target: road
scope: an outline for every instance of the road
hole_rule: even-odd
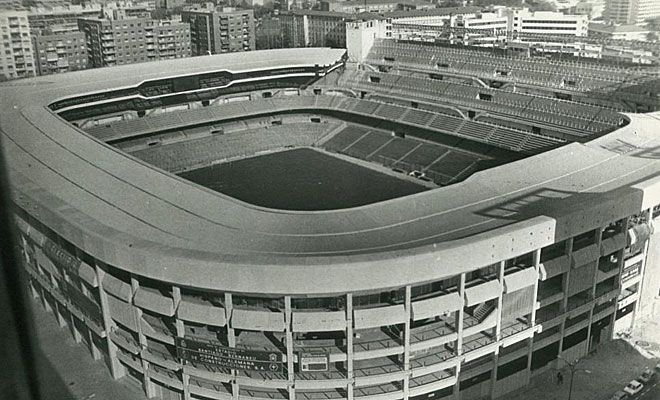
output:
[[[637,396],[636,400],[656,400],[660,399],[660,386],[657,378],[655,380],[646,385],[645,386],[641,393]]]

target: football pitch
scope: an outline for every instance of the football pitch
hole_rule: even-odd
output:
[[[288,210],[313,211],[339,209],[360,206],[424,191],[426,187],[308,148],[300,148],[237,160],[184,172],[178,175],[184,178],[213,190],[251,204],[269,208]]]

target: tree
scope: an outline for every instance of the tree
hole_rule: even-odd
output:
[[[463,5],[463,1],[461,0],[444,0],[440,2],[440,6],[443,7],[462,7]]]
[[[660,32],[660,17],[655,17],[657,18],[650,18],[645,21],[646,23],[647,29],[648,27],[651,31]]]
[[[548,1],[542,0],[532,0],[528,2],[528,4],[530,11],[556,11],[556,6],[552,3]]]
[[[647,41],[652,42],[657,42],[659,39],[659,35],[657,31],[650,31],[646,36]]]
[[[274,6],[272,2],[269,2],[262,6],[263,5],[255,5],[253,9],[254,9],[254,15],[255,19],[257,19],[268,16],[272,15],[273,10]]]
[[[472,5],[481,7],[493,5],[499,5],[509,7],[519,7],[524,4],[524,0],[473,0]]]

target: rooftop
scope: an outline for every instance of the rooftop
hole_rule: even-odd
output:
[[[648,28],[635,25],[608,25],[604,24],[590,23],[589,26],[589,30],[598,32],[607,33],[645,33],[650,31]]]
[[[483,9],[480,7],[447,7],[441,8],[423,10],[397,11],[376,13],[372,12],[349,13],[343,12],[326,11],[314,10],[292,10],[287,13],[295,15],[303,15],[320,16],[344,18],[352,20],[378,19],[391,18],[398,18],[424,16],[439,16],[446,15],[471,14],[480,12]]]

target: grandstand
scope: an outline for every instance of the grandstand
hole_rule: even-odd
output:
[[[369,161],[373,161],[391,168],[408,172],[417,171],[424,173],[429,179],[441,185],[446,185],[460,181],[485,166],[491,167],[510,160],[502,157],[496,159],[485,154],[472,152],[461,149],[458,145],[452,146],[410,138],[404,138],[396,137],[382,131],[354,126],[348,126],[334,135],[322,145],[325,149]]]
[[[31,79],[23,85],[0,84],[1,137],[10,172],[13,205],[27,283],[34,298],[46,306],[115,378],[132,377],[149,398],[187,400],[230,399],[463,400],[500,397],[527,384],[534,375],[556,368],[558,355],[569,360],[581,357],[630,327],[660,283],[649,279],[651,246],[657,245],[650,227],[660,208],[659,114],[622,113],[599,102],[562,100],[537,86],[538,92],[488,85],[483,74],[470,65],[440,79],[422,46],[403,63],[374,56],[377,51],[400,51],[402,43],[380,41],[361,70],[349,64],[344,50],[308,48],[273,50],[162,61],[147,73],[140,64]],[[595,66],[539,65],[535,77],[590,73],[581,93],[609,88]],[[282,191],[299,203],[288,208],[210,190],[256,182],[262,199]],[[359,177],[351,183],[380,198],[335,205],[351,188],[330,194],[309,189],[322,182]],[[612,84],[645,79],[636,72],[615,71]],[[326,206],[304,204],[310,192]],[[406,192],[384,193],[396,185],[414,188]],[[471,50],[456,50],[456,57],[466,59]],[[292,156],[310,152],[321,158]]]
[[[216,163],[222,160],[287,147],[316,145],[319,139],[334,135],[322,148],[376,163],[408,173],[415,171],[423,172],[435,183],[445,185],[463,180],[472,173],[489,166],[508,161],[564,143],[562,139],[539,136],[507,127],[470,121],[437,112],[426,111],[375,101],[346,97],[303,94],[280,96],[277,92],[274,97],[265,100],[259,95],[253,95],[254,100],[227,103],[222,101],[201,109],[177,110],[175,119],[168,113],[155,113],[136,120],[144,123],[139,127],[132,118],[110,124],[92,125],[85,129],[95,137],[113,144],[156,166],[175,173]],[[368,138],[349,136],[349,127],[338,133],[336,128],[346,119],[367,118],[362,123],[380,125],[390,130],[376,127]],[[450,149],[454,151],[441,162],[430,164],[420,164],[413,153],[419,146],[435,155],[434,160]],[[355,142],[340,146],[344,136]],[[464,164],[459,169],[453,159],[460,159]],[[185,120],[195,121],[194,127],[187,127]],[[352,129],[365,129],[351,122]],[[393,132],[410,137],[392,137]],[[290,116],[297,109],[304,114]],[[226,122],[234,120],[242,115],[241,122]],[[472,141],[489,145],[475,146]],[[336,112],[343,112],[338,120]],[[309,114],[313,110],[319,114]],[[399,121],[402,126],[394,126]],[[410,151],[412,157],[406,157]]]
[[[573,141],[585,139],[597,134],[608,132],[623,124],[622,116],[614,111],[588,105],[578,105],[567,101],[476,86],[413,76],[372,72],[362,72],[350,75],[340,81],[344,86],[385,94],[455,106],[471,111],[480,111],[493,115],[508,115],[522,121],[533,121],[561,129],[571,133],[551,132],[547,135],[564,138],[570,135]]]
[[[224,160],[249,156],[256,153],[292,147],[301,147],[310,146],[340,125],[338,122],[321,124],[308,123],[294,123],[264,127],[210,135],[188,140],[174,141],[160,145],[149,146],[129,153],[153,165],[173,173],[178,173],[220,162]],[[181,131],[186,136],[185,129]]]
[[[301,115],[298,122],[329,120],[336,124],[349,120],[362,125],[379,127],[366,137],[351,137],[349,127],[338,133],[333,126],[324,126],[335,135],[324,148],[360,159],[374,162],[405,173],[417,173],[442,186],[461,181],[480,170],[571,142],[584,142],[609,132],[625,124],[625,117],[610,109],[558,99],[479,86],[460,80],[438,80],[427,75],[344,70],[331,73],[307,89],[244,92],[219,96],[202,107],[193,103],[175,107],[173,111],[167,107],[155,108],[142,117],[125,113],[106,124],[107,117],[97,118],[82,109],[85,118],[72,121],[97,138],[122,148],[127,148],[141,142],[149,147],[132,153],[143,160],[175,173],[212,164],[228,158],[246,156],[271,149],[317,144],[313,137],[288,133],[286,126],[272,127],[273,123],[282,124],[282,115]],[[253,129],[212,138],[214,132],[228,132],[239,128],[226,128],[226,124],[248,125],[244,120],[263,118],[262,125],[252,123]],[[417,145],[436,156],[427,164],[415,158]],[[261,135],[260,131],[266,126],[284,135]],[[187,139],[195,139],[183,144],[176,144]],[[343,146],[343,140],[352,140]]]
[[[373,46],[365,62],[381,69],[398,68],[396,69],[425,71],[439,75],[473,77],[483,82],[488,86],[509,87],[534,87],[534,93],[548,93],[553,97],[557,96],[594,104],[605,105],[615,109],[637,111],[641,112],[659,110],[660,78],[655,67],[637,68],[584,62],[566,61],[525,57],[517,54],[509,55],[500,51],[490,51],[477,48],[441,46],[431,43],[399,41],[380,39]]]

